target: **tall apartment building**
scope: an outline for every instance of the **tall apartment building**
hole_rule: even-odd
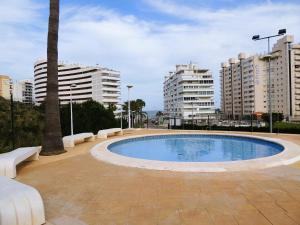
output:
[[[241,118],[246,115],[265,113],[269,111],[268,96],[268,62],[264,55],[256,55],[247,57],[242,52],[237,59],[229,59],[228,63],[222,63],[220,72],[221,84],[221,108],[224,115],[228,118]],[[278,112],[283,114],[287,120],[300,120],[300,44],[293,44],[293,36],[287,35],[282,38],[273,46],[271,54],[271,93],[272,105],[271,103],[272,112]]]
[[[267,112],[266,104],[267,98],[266,89],[267,82],[265,74],[266,74],[266,64],[259,55],[248,56],[244,53],[239,53],[238,59],[230,58],[228,63],[222,63],[221,66],[222,68],[220,72],[221,90],[221,109],[224,115],[228,118],[235,119],[242,118],[247,115],[263,113]]]
[[[5,75],[0,75],[0,96],[6,99],[9,99],[10,97],[10,77]]]
[[[60,104],[68,104],[70,101],[71,92],[73,101],[80,103],[92,99],[101,103],[107,108],[110,104],[118,105],[120,101],[120,72],[97,66],[84,66],[76,64],[67,64],[59,61],[58,68],[58,76],[59,94]],[[34,82],[35,98],[37,103],[42,103],[46,96],[47,70],[47,60],[39,60],[34,65]],[[77,85],[71,91],[71,85],[73,84]]]
[[[198,120],[207,119],[207,115],[213,114],[215,113],[214,98],[214,83],[211,72],[207,69],[200,69],[194,64],[191,63],[187,65],[176,65],[176,71],[170,72],[168,76],[165,76],[164,87],[164,111],[169,117],[173,117],[180,118],[186,120]]]
[[[293,120],[300,121],[300,44],[293,44],[294,40],[294,36],[288,35],[278,40],[272,49],[272,54],[273,58],[271,62],[271,76],[272,110],[274,112],[278,112],[282,113],[289,120]]]
[[[14,101],[18,101],[24,103],[32,104],[34,102],[33,99],[33,83],[29,80],[25,80],[12,82],[11,78],[8,76],[0,75],[0,96],[4,97],[6,99],[10,99],[10,90],[12,90],[13,98]]]
[[[13,91],[14,101],[17,101],[22,102],[28,104],[32,104],[34,103],[33,90],[33,82],[29,80],[20,80],[22,81],[17,81],[13,83]]]

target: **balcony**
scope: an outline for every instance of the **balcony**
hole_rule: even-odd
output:
[[[120,86],[120,82],[110,81],[102,81],[102,85],[115,86],[115,87]]]
[[[103,97],[118,97],[121,95],[117,93],[103,93],[103,95],[102,93]]]
[[[112,91],[116,92],[119,91],[119,88],[115,87],[102,87],[102,90],[107,91]]]

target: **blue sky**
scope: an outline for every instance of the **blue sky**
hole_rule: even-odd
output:
[[[271,0],[267,1],[253,0],[240,1],[228,0],[188,0],[107,0],[103,1],[91,0],[61,0],[61,16],[59,36],[59,58],[64,61],[91,65],[98,64],[121,71],[122,85],[122,99],[126,100],[127,93],[125,88],[128,83],[133,84],[132,97],[146,100],[147,109],[163,109],[163,98],[162,89],[164,76],[178,64],[183,64],[191,61],[197,63],[200,67],[210,69],[213,73],[215,82],[216,104],[219,105],[219,71],[220,63],[231,57],[237,57],[238,53],[243,52],[250,54],[265,52],[267,43],[261,42],[253,42],[250,37],[254,34],[274,34],[281,28],[286,28],[289,34],[294,34],[296,42],[300,42],[300,0]],[[0,74],[8,74],[16,80],[33,78],[33,64],[37,59],[46,57],[47,22],[48,16],[48,1],[32,0],[1,0],[0,15]]]

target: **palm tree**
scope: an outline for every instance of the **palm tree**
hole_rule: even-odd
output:
[[[135,103],[136,101],[136,107],[138,112],[141,113],[143,108],[144,108],[146,104],[145,103],[142,99],[136,99]]]
[[[65,152],[63,145],[62,138],[60,119],[59,107],[58,90],[58,32],[59,24],[59,0],[50,0],[50,11],[48,29],[47,56],[47,95],[45,101],[45,126],[43,139],[42,146],[42,155],[52,155],[59,154]]]

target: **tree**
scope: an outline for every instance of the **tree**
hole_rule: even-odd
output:
[[[26,146],[37,146],[41,144],[41,140],[43,127],[43,114],[39,107],[26,104],[18,102],[14,102],[14,115],[15,121],[14,125],[15,135],[15,148]],[[0,96],[0,153],[9,151],[13,150],[11,132],[7,132],[12,128],[10,123],[11,119],[10,110],[10,102]]]
[[[141,99],[136,99],[135,102],[135,107],[137,112],[140,113],[142,112],[142,110],[145,106],[145,102]]]
[[[58,39],[59,17],[59,0],[50,0],[50,11],[48,29],[47,56],[47,93],[45,101],[45,125],[44,134],[42,142],[42,148],[41,155],[51,155],[60,154],[65,152],[63,145],[60,121],[59,103],[58,94]]]
[[[284,117],[282,113],[272,113],[272,121],[273,123],[277,121],[281,121],[285,118]],[[269,113],[263,113],[261,119],[262,117],[262,120],[268,123],[269,123]]]
[[[133,122],[136,117],[137,117],[137,121],[138,120],[140,125],[142,124],[143,110],[146,104],[145,103],[142,99],[137,99],[135,100],[131,100],[130,103],[130,109],[132,113],[133,118]],[[128,102],[124,102],[123,108],[124,114],[127,114],[128,112]]]
[[[163,116],[163,112],[162,111],[158,111],[156,114],[156,118],[157,117]]]
[[[137,99],[135,100],[131,100],[130,103],[130,107],[131,111],[138,113],[141,113],[143,109],[145,106],[145,102],[141,99]],[[126,101],[123,106],[123,112],[124,110],[126,114],[128,110],[128,102]]]
[[[74,129],[74,133],[92,132],[96,135],[99,130],[104,129],[111,128],[119,126],[120,122],[117,120],[115,118],[114,112],[112,108],[106,108],[100,103],[93,100],[91,100],[81,103],[74,103],[73,106]],[[63,105],[61,109],[61,117],[62,129],[63,135],[70,135],[70,105]]]
[[[108,105],[108,109],[109,109],[114,112],[115,111],[117,110],[117,106],[115,104],[111,103]]]

